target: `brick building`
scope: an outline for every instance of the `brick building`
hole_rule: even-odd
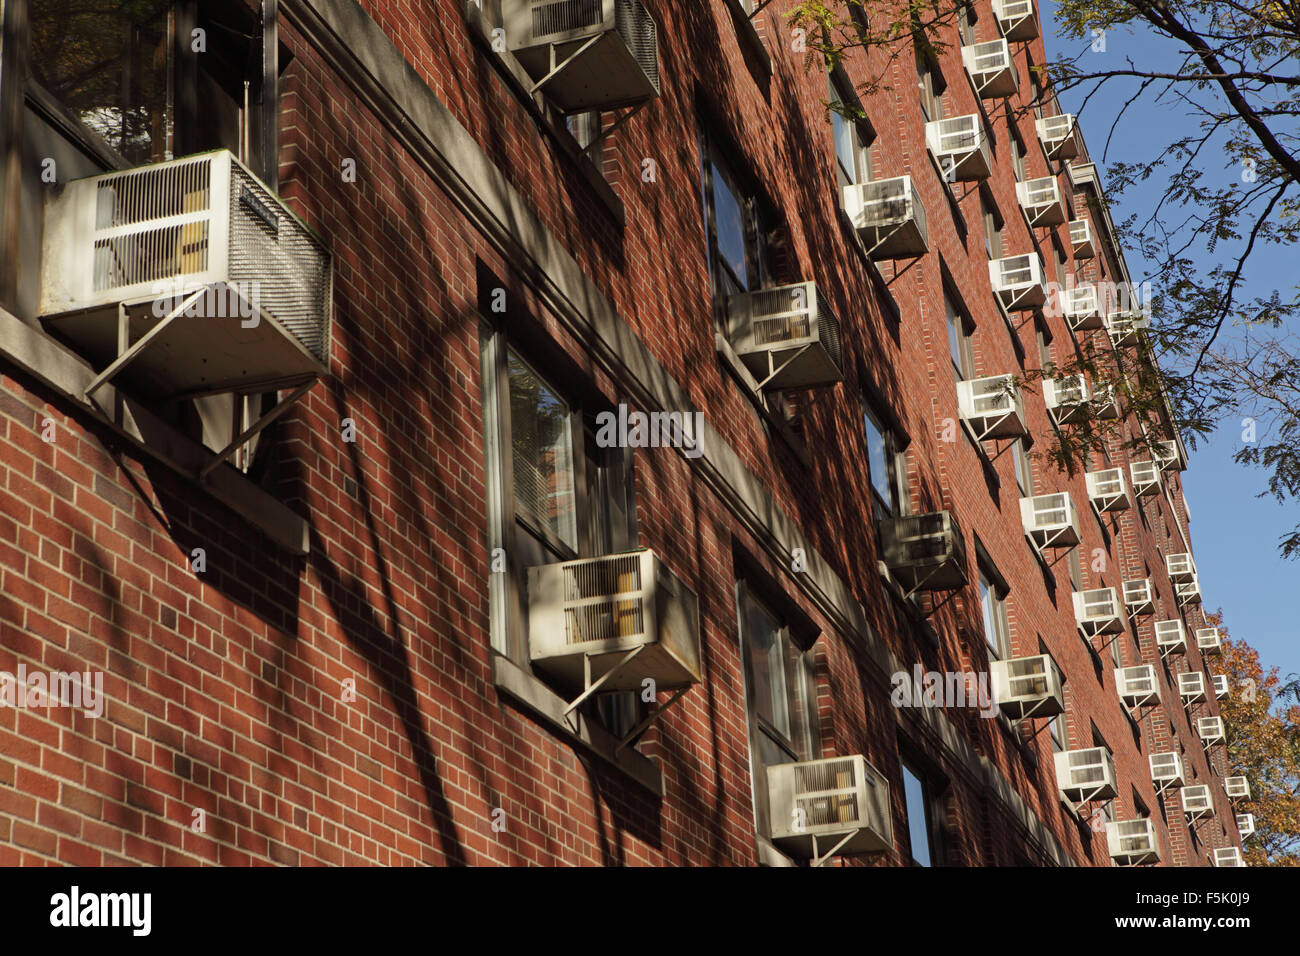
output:
[[[1119,397],[1034,374],[1092,342],[1140,361],[1141,318],[1111,294],[1131,281],[1081,134],[1030,71],[1045,59],[1032,0],[977,4],[944,26],[950,42],[937,56],[859,51],[830,73],[802,52],[781,0],[566,0],[530,19],[525,0],[181,0],[73,15],[49,0],[0,0],[0,382],[0,672],[101,675],[104,707],[0,707],[0,861],[81,863],[776,864],[804,861],[1002,865],[1206,864],[1241,840],[1224,783],[1211,650],[1191,559],[1181,443],[1169,420],[1142,425]],[[1074,475],[1047,460],[1052,434],[1110,410],[1123,430]],[[994,706],[906,706],[929,671],[973,687],[1006,673]],[[239,292],[221,314],[192,307],[191,290]],[[640,435],[637,414],[677,415]]]

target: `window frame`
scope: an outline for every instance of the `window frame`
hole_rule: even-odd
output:
[[[829,110],[830,114],[832,142],[838,186],[842,189],[849,185],[859,185],[873,181],[872,160],[872,147],[876,138],[875,130],[866,118],[846,116],[841,110],[861,112],[862,108],[857,96],[850,89],[841,69],[828,70]],[[840,132],[842,128],[848,138],[854,167],[851,172],[845,169],[844,157],[840,155]]]
[[[909,513],[909,488],[905,450],[908,444],[893,425],[890,417],[880,413],[871,401],[864,397],[861,402],[861,410],[867,449],[866,463],[873,502],[873,512],[877,509],[876,518],[903,516]],[[879,436],[886,469],[884,480],[890,494],[890,501],[884,501],[881,496],[871,464],[872,431]]]

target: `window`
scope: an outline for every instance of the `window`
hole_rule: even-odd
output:
[[[986,251],[990,259],[1001,258],[1003,254],[1003,241],[1002,236],[1003,222],[997,209],[986,189],[980,188],[980,200],[985,236]]]
[[[977,42],[976,23],[978,17],[972,4],[964,4],[957,9],[957,22],[960,37],[963,45],[972,45]]]
[[[766,766],[811,759],[818,753],[815,723],[816,706],[808,652],[794,640],[787,620],[767,602],[760,598],[748,581],[742,579],[736,587],[737,605],[745,680],[745,696],[748,719],[756,819],[760,832],[770,832],[767,803]]]
[[[1009,102],[1005,108],[1005,114],[1008,128],[1013,166],[1016,181],[1024,181],[1026,177],[1025,159],[1027,155],[1027,150],[1019,133]]]
[[[1036,323],[1035,330],[1035,337],[1040,366],[1047,367],[1051,365],[1053,361],[1051,351],[1051,341],[1049,331],[1041,324]]]
[[[1011,643],[1005,601],[1007,589],[1001,578],[981,554],[979,561],[978,584],[985,638],[991,661],[1011,658]]]
[[[861,109],[855,95],[845,88],[845,82],[833,74],[828,76],[830,97],[830,110],[839,187],[871,181],[871,144],[875,136],[868,123],[860,115]]]
[[[1054,716],[1049,723],[1049,730],[1053,752],[1060,752],[1069,749],[1068,730],[1065,713],[1061,713]]]
[[[1012,455],[1015,475],[1019,492],[1022,497],[1032,496],[1033,481],[1028,456],[1023,438],[1015,438],[1012,443]]]
[[[954,304],[950,296],[944,295],[950,354],[955,380],[959,381],[975,377],[975,366],[970,326],[964,315]]]
[[[905,457],[901,451],[902,444],[893,430],[883,423],[884,419],[869,406],[864,404],[863,416],[867,442],[869,476],[878,517],[884,515],[898,515],[906,512],[908,500],[906,462]]]
[[[939,820],[938,804],[936,798],[938,788],[917,764],[905,759],[901,761],[906,818],[911,855],[914,865],[927,867],[942,863],[942,841],[938,824]]]
[[[1082,590],[1082,582],[1080,549],[1077,547],[1070,549],[1068,560],[1069,575],[1072,589],[1076,592]]]
[[[133,166],[217,148],[230,148],[273,188],[276,183],[275,125],[278,114],[276,71],[288,62],[276,44],[269,58],[262,57],[263,38],[277,36],[274,20],[263,24],[259,15],[232,0],[142,0],[130,4],[107,0],[90,0],[70,6],[59,0],[30,0],[31,44],[30,79],[69,112],[98,140]],[[195,29],[202,29],[206,49],[195,53],[191,37]]]
[[[926,122],[938,121],[943,118],[942,92],[944,87],[942,79],[932,67],[925,52],[917,47],[916,56],[918,89],[923,117]]]
[[[768,276],[763,215],[755,191],[746,187],[718,146],[706,141],[703,145],[702,184],[710,270],[715,298],[762,288]]]
[[[602,114],[599,110],[573,114],[564,118],[566,127],[581,149],[587,150],[600,136],[603,131]],[[599,163],[603,155],[604,140],[602,140],[587,152],[593,162]]]

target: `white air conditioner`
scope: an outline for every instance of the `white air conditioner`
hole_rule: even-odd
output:
[[[1036,129],[1041,142],[1049,158],[1055,160],[1067,160],[1077,158],[1078,151],[1075,116],[1071,114],[1062,114],[1056,116],[1044,117],[1036,121]]]
[[[992,6],[1000,31],[1006,39],[1014,41],[1031,41],[1039,36],[1038,18],[1034,0],[993,0]]]
[[[1134,494],[1141,496],[1149,496],[1161,494],[1162,486],[1162,476],[1161,469],[1155,461],[1135,461],[1130,464],[1130,471],[1132,479]]]
[[[1149,664],[1121,668],[1116,671],[1116,679],[1117,691],[1121,700],[1130,708],[1137,708],[1148,705],[1158,704],[1161,698],[1159,680],[1154,666]]]
[[[1099,296],[1096,286],[1091,283],[1083,283],[1070,288],[1064,288],[1059,291],[1062,313],[1071,329],[1078,331],[1103,328]]]
[[[1247,777],[1243,775],[1233,775],[1224,778],[1224,785],[1227,796],[1233,799],[1244,799],[1248,800],[1252,797]]]
[[[1196,634],[1198,648],[1203,654],[1210,653],[1220,653],[1222,645],[1218,627],[1198,628]]]
[[[994,292],[1008,311],[1024,311],[1038,308],[1046,302],[1047,293],[1044,277],[1044,270],[1041,258],[1036,253],[993,259],[989,263],[990,281]]]
[[[1167,571],[1172,581],[1179,582],[1185,582],[1193,580],[1196,574],[1194,560],[1190,553],[1167,554],[1166,559]]]
[[[1162,469],[1166,471],[1172,470],[1181,471],[1186,469],[1186,459],[1177,441],[1171,440],[1155,442],[1153,453],[1154,460],[1159,463]]]
[[[1230,696],[1230,681],[1227,675],[1220,674],[1211,676],[1212,685],[1216,699],[1223,699]]]
[[[1112,512],[1128,510],[1131,506],[1124,470],[1120,467],[1085,473],[1086,485],[1090,500],[1099,512]]]
[[[1149,327],[1149,319],[1140,312],[1136,311],[1108,312],[1104,318],[1104,324],[1113,345],[1120,347],[1136,345],[1139,341],[1142,333]]]
[[[1023,529],[1039,549],[1073,547],[1079,543],[1080,532],[1077,512],[1068,491],[1030,497],[1022,497],[1020,501]]]
[[[842,379],[842,357],[839,323],[828,303],[813,281],[732,295],[727,298],[728,338],[737,354],[765,390],[779,390],[830,385]]]
[[[45,214],[40,313],[50,331],[104,371],[88,389],[88,395],[111,380],[137,398],[166,399],[230,392],[249,393],[306,385],[328,373],[331,338],[331,262],[323,243],[266,187],[228,151],[222,150],[73,181],[48,199]],[[125,313],[130,350],[119,349],[119,306]]]
[[[969,424],[979,441],[1020,437],[1029,434],[1025,423],[1022,395],[1013,375],[1008,374],[958,381],[957,390],[960,417]]]
[[[1052,717],[1065,711],[1063,688],[1064,679],[1055,662],[1049,654],[990,661],[990,668],[994,697],[1003,712],[1013,719]]]
[[[660,95],[657,25],[640,0],[501,0],[502,23],[508,49],[551,102],[564,114],[639,105]]]
[[[893,178],[845,186],[843,190],[843,207],[871,257],[878,260],[917,257],[929,250],[925,211],[910,175]]]
[[[1018,91],[1018,73],[1006,39],[962,46],[961,51],[963,64],[980,98],[1001,98],[1013,95]]]
[[[1124,630],[1124,624],[1117,592],[1113,587],[1075,592],[1072,596],[1077,627],[1087,636],[1095,636],[1101,634],[1118,633]]]
[[[1182,620],[1172,619],[1155,622],[1154,629],[1156,646],[1162,654],[1184,654],[1186,650],[1186,637]]]
[[[988,140],[980,114],[969,114],[925,123],[926,143],[945,177],[959,181],[983,180],[988,178],[991,173],[992,164]]]
[[[1083,803],[1114,798],[1118,793],[1112,755],[1107,747],[1094,747],[1085,749],[1061,751],[1054,755],[1056,777],[1059,788],[1066,797],[1075,803]]]
[[[893,844],[888,781],[860,754],[767,766],[767,773],[770,838],[784,851],[801,858],[825,858],[833,853],[845,855],[889,851]]]
[[[1059,425],[1074,419],[1087,416],[1090,406],[1090,390],[1086,380],[1081,374],[1042,379],[1045,407]]]
[[[1195,703],[1206,701],[1206,689],[1204,675],[1199,671],[1189,671],[1177,674],[1179,694],[1184,703],[1189,705]]]
[[[602,691],[641,690],[643,678],[652,678],[659,690],[681,690],[701,681],[701,653],[697,596],[649,549],[530,567],[528,571],[528,632],[532,664],[568,688],[585,690],[599,681]]]
[[[1142,615],[1154,613],[1154,591],[1151,580],[1147,578],[1124,581],[1122,584],[1124,603],[1130,615]]]
[[[1119,408],[1114,383],[1102,382],[1094,385],[1094,394],[1091,404],[1091,410],[1094,418],[1102,420],[1113,420],[1119,418]]]
[[[1253,813],[1236,814],[1236,822],[1239,834],[1243,839],[1252,835],[1255,833],[1255,823]]]
[[[1154,753],[1149,756],[1149,763],[1152,781],[1157,785],[1159,791],[1181,788],[1184,782],[1184,771],[1180,753],[1172,752]]]
[[[1247,867],[1239,847],[1222,847],[1213,849],[1213,862],[1215,867]]]
[[[883,560],[893,576],[909,591],[951,590],[964,587],[967,582],[967,563],[964,533],[952,512],[942,511],[912,515],[886,516],[878,522]]]
[[[1222,717],[1202,717],[1197,720],[1197,734],[1207,747],[1215,743],[1223,741],[1225,736]]]
[[[1201,603],[1202,597],[1198,578],[1194,576],[1191,581],[1179,582],[1174,585],[1176,597],[1180,606],[1184,606]]]
[[[1090,221],[1086,219],[1070,220],[1069,231],[1074,259],[1080,260],[1095,258],[1095,245]]]
[[[1159,841],[1154,821],[1148,818],[1141,818],[1125,821],[1111,821],[1106,824],[1109,854],[1116,864],[1122,866],[1132,866],[1157,863],[1161,860]]]
[[[1058,226],[1066,222],[1066,211],[1057,178],[1049,176],[1016,183],[1018,201],[1032,228]]]
[[[1205,816],[1213,815],[1215,810],[1209,786],[1203,785],[1185,786],[1181,792],[1182,809],[1189,820],[1195,820]]]

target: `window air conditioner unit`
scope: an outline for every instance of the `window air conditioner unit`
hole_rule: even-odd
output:
[[[1215,867],[1247,867],[1239,848],[1235,847],[1222,847],[1213,849],[1213,861]]]
[[[229,151],[219,150],[73,181],[47,201],[40,313],[50,332],[103,370],[87,391],[87,397],[111,380],[136,398],[164,400],[225,393],[252,393],[295,387],[305,389],[328,372],[331,338],[331,259],[323,243]],[[131,344],[122,349],[120,334]]]
[[[1037,133],[1049,158],[1055,160],[1068,160],[1076,158],[1078,154],[1078,146],[1075,134],[1076,126],[1074,114],[1062,114],[1056,116],[1044,117],[1036,121]]]
[[[1154,628],[1156,645],[1161,654],[1169,654],[1173,653],[1182,654],[1186,652],[1186,639],[1183,621],[1176,619],[1155,622]]]
[[[1197,720],[1197,732],[1204,745],[1209,746],[1224,740],[1224,725],[1221,717],[1202,717]]]
[[[1247,777],[1243,775],[1236,775],[1234,776],[1228,776],[1224,778],[1225,791],[1228,797],[1235,799],[1244,799],[1248,800],[1252,797]]]
[[[842,355],[839,323],[828,303],[813,281],[733,295],[727,297],[728,338],[737,354],[765,390],[780,390],[831,385],[842,378]]]
[[[1090,500],[1099,512],[1111,512],[1129,510],[1131,503],[1123,468],[1112,468],[1093,472],[1087,472],[1085,476],[1087,489]]]
[[[1194,576],[1191,581],[1175,583],[1175,593],[1180,606],[1201,603],[1202,597],[1198,579]]]
[[[1116,673],[1117,693],[1128,708],[1139,708],[1146,705],[1158,704],[1161,698],[1158,676],[1154,666],[1149,664],[1132,666],[1118,669]]]
[[[640,0],[501,0],[502,23],[509,50],[550,101],[563,113],[613,109],[642,104],[660,94],[656,23]]]
[[[1142,615],[1154,613],[1154,590],[1149,578],[1124,581],[1122,585],[1125,605],[1130,615]]]
[[[1173,440],[1155,442],[1153,457],[1160,465],[1163,470],[1167,471],[1171,470],[1182,471],[1186,469],[1186,459],[1178,443]]]
[[[1066,797],[1077,804],[1114,798],[1117,794],[1116,776],[1110,751],[1105,747],[1090,748],[1057,752],[1054,756],[1056,777],[1059,788]]]
[[[990,279],[993,290],[1008,311],[1025,311],[1040,307],[1046,302],[1047,295],[1041,258],[1036,254],[1026,254],[990,260],[989,265]]]
[[[1184,782],[1184,775],[1183,766],[1180,754],[1176,752],[1152,753],[1149,760],[1152,781],[1156,784],[1159,791],[1181,788]]]
[[[925,123],[926,144],[945,177],[959,181],[983,180],[990,176],[992,165],[987,136],[979,114],[969,114]]]
[[[1008,97],[1015,94],[1018,89],[1018,73],[1006,39],[962,46],[961,51],[963,64],[978,95],[983,99]]]
[[[1198,628],[1196,632],[1198,649],[1204,654],[1209,653],[1220,653],[1222,645],[1218,627]]]
[[[1057,178],[1049,176],[1016,183],[1018,201],[1032,228],[1058,226],[1066,222],[1066,211]]]
[[[1076,374],[1043,379],[1043,389],[1045,406],[1057,424],[1064,424],[1074,420],[1085,418],[1090,414],[1091,404],[1091,391],[1085,378],[1081,375]]]
[[[1134,493],[1140,496],[1150,496],[1160,494],[1162,487],[1161,469],[1155,461],[1135,461],[1130,464],[1130,471],[1132,479]]]
[[[1013,719],[1052,717],[1065,711],[1063,688],[1064,679],[1051,655],[1044,654],[1019,658],[990,661],[990,668],[995,698],[1003,712]]]
[[[1124,625],[1117,593],[1113,587],[1076,592],[1072,595],[1077,626],[1087,636],[1123,632]]]
[[[1149,321],[1141,312],[1133,311],[1107,313],[1104,318],[1104,323],[1113,345],[1117,347],[1133,346],[1137,344],[1140,338],[1140,333],[1147,329],[1149,325]]]
[[[1206,701],[1206,692],[1204,676],[1200,671],[1190,671],[1177,674],[1179,693],[1184,703],[1188,705]]]
[[[1196,573],[1194,561],[1190,553],[1167,554],[1166,558],[1167,570],[1172,581],[1183,582],[1194,580]]]
[[[1039,34],[1038,20],[1034,0],[993,0],[992,7],[1001,33],[1009,41],[1027,41],[1035,39]]]
[[[1074,259],[1080,260],[1095,258],[1095,245],[1090,221],[1086,219],[1070,220],[1069,230]]]
[[[530,654],[534,667],[568,688],[589,690],[597,684],[602,692],[640,690],[644,678],[652,678],[660,690],[682,690],[701,681],[701,655],[697,597],[650,549],[529,567],[528,572],[528,627]]]
[[[1216,699],[1223,699],[1230,696],[1230,681],[1227,675],[1221,674],[1211,676],[1212,684]]]
[[[931,513],[884,517],[879,523],[884,561],[894,578],[910,592],[948,590],[964,587],[967,582],[965,541],[963,531],[952,512],[940,511]]]
[[[1072,330],[1079,331],[1103,328],[1103,324],[1097,288],[1093,283],[1083,283],[1070,288],[1062,288],[1059,293],[1063,315]]]
[[[1029,433],[1025,424],[1022,394],[1012,375],[1005,374],[959,381],[957,387],[960,417],[969,424],[976,438],[981,441],[1025,436]]]
[[[888,851],[893,845],[888,782],[862,755],[854,755],[767,766],[770,837],[783,851],[804,859]]]
[[[1080,539],[1078,516],[1068,491],[1033,497],[1024,497],[1020,499],[1022,523],[1025,532],[1039,549],[1072,547],[1078,544]]]
[[[1252,835],[1255,833],[1255,823],[1253,814],[1250,813],[1236,814],[1236,822],[1239,834],[1243,839]]]
[[[1148,818],[1141,818],[1132,820],[1107,822],[1106,826],[1109,854],[1117,866],[1133,866],[1158,863],[1161,859],[1158,836],[1154,821]]]
[[[843,207],[871,257],[878,260],[906,258],[921,256],[929,249],[925,211],[910,175],[850,185],[843,188]]]
[[[1119,417],[1119,411],[1115,388],[1112,383],[1103,382],[1094,386],[1094,396],[1091,403],[1092,413],[1095,418],[1102,420],[1113,420]]]
[[[1190,821],[1194,821],[1204,816],[1213,815],[1215,811],[1212,796],[1208,785],[1199,785],[1185,786],[1181,792],[1182,809]]]

